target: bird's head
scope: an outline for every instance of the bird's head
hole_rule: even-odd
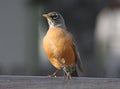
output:
[[[66,27],[64,21],[64,20],[61,14],[57,12],[50,12],[46,14],[43,14],[43,18],[44,17],[47,19],[49,26],[52,26],[65,28]]]

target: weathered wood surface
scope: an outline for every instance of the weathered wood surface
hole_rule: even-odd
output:
[[[70,80],[66,80],[62,77],[53,78],[49,78],[44,76],[0,76],[0,89],[120,89],[120,79],[118,78],[95,78],[79,77],[75,77]]]

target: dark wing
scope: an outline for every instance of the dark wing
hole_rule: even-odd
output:
[[[83,69],[82,63],[79,52],[76,41],[75,41],[73,36],[69,31],[68,33],[72,38],[72,42],[73,40],[72,45],[75,55],[75,64],[74,68],[75,66],[75,71],[70,75],[74,76],[79,76],[83,75],[84,70]]]
[[[77,45],[74,39],[73,40],[73,47],[76,58],[75,65],[76,63],[76,71],[79,77],[81,74],[82,72],[83,74],[83,70],[82,63],[78,49]]]

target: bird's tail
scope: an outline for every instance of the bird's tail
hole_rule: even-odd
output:
[[[82,64],[81,64],[78,62],[76,62],[76,71],[78,76],[83,76],[84,71],[83,68]],[[79,61],[79,60],[78,59],[78,61]]]
[[[75,69],[71,74],[71,76],[76,77],[84,76],[83,75],[84,71],[83,70],[81,67],[78,67],[80,66],[76,64],[76,68]]]
[[[71,76],[76,77],[84,76],[83,75],[84,72],[82,66],[80,65],[78,64],[80,63],[76,63],[75,69],[71,74]]]

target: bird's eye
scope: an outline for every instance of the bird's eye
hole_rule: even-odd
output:
[[[56,19],[60,16],[56,15],[54,15],[50,17],[52,17],[52,19]]]

